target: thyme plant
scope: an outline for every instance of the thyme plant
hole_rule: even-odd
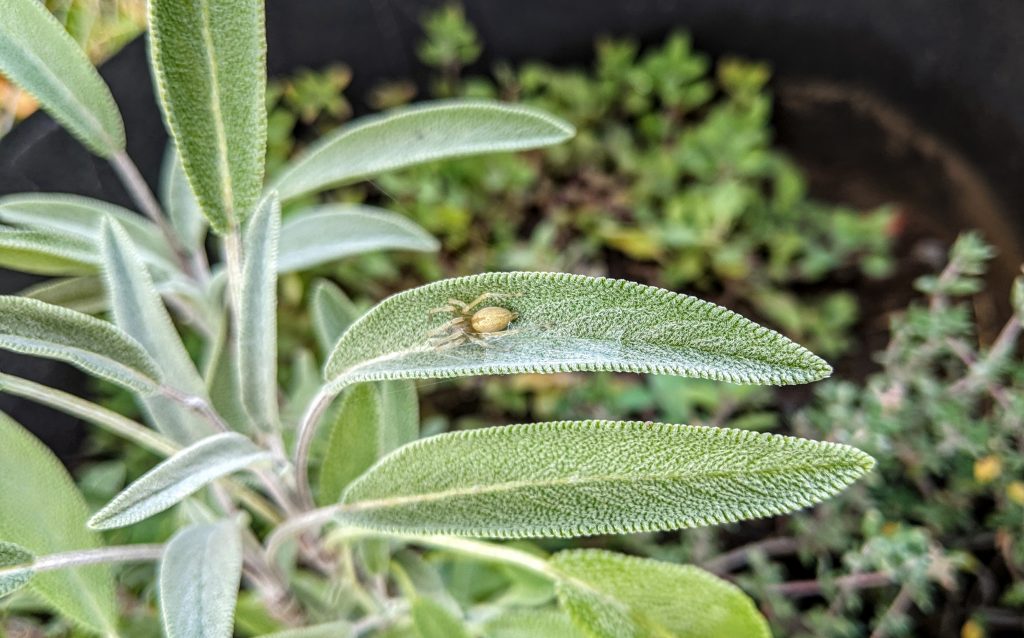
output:
[[[125,152],[125,131],[112,95],[76,44],[37,0],[0,0],[0,68],[94,153],[109,160],[145,217],[113,205],[73,195],[31,194],[0,198],[0,264],[60,278],[0,301],[0,348],[66,362],[136,394],[142,423],[82,398],[5,373],[0,378],[2,391],[65,411],[165,458],[99,510],[91,511],[60,462],[19,424],[0,416],[0,595],[29,591],[76,628],[106,637],[131,632],[118,604],[115,564],[157,561],[156,593],[163,633],[171,638],[231,637],[241,588],[256,593],[273,622],[293,635],[550,636],[766,636],[769,626],[739,588],[699,569],[589,549],[571,549],[550,555],[497,540],[670,530],[782,514],[829,498],[864,474],[874,461],[849,446],[724,428],[589,420],[510,425],[420,438],[415,380],[462,376],[602,370],[695,377],[742,384],[803,384],[829,376],[830,366],[803,347],[726,309],[682,294],[630,282],[557,273],[491,273],[440,281],[395,295],[358,317],[339,289],[324,282],[311,300],[317,338],[324,345],[322,379],[283,389],[278,381],[277,277],[373,249],[436,251],[439,243],[407,218],[365,206],[303,206],[307,196],[390,171],[445,158],[544,147],[570,138],[573,127],[539,110],[491,101],[447,101],[422,104],[350,124],[325,137],[264,184],[267,120],[263,4],[233,0],[153,0],[148,8],[151,63],[171,144],[159,202]],[[445,595],[443,577],[407,545],[503,566],[538,593],[466,608]],[[102,531],[132,526],[175,507],[180,527],[167,542],[107,546]],[[198,361],[185,346],[184,332],[199,339]]]

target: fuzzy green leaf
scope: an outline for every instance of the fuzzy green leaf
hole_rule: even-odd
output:
[[[456,617],[445,607],[429,598],[417,596],[413,599],[410,611],[414,625],[420,638],[469,638],[469,634],[462,621]]]
[[[107,306],[103,281],[99,276],[83,276],[70,278],[47,280],[31,286],[19,292],[19,295],[87,314],[96,314],[105,311]]]
[[[277,352],[277,271],[278,241],[280,232],[280,207],[276,194],[271,193],[261,203],[247,225],[244,244],[245,254],[239,303],[238,368],[240,372],[240,387],[243,404],[253,421],[265,429],[272,429],[278,421]]]
[[[120,114],[109,90],[78,44],[66,31],[61,23],[48,12],[44,4],[35,0],[0,0],[0,72],[39,100],[42,107],[90,150],[100,156],[108,157],[125,148],[125,133]]]
[[[750,598],[736,586],[694,566],[683,566],[599,550],[561,551],[551,559],[552,566],[566,578],[558,583],[558,599],[576,623],[590,635],[600,638],[646,638],[652,636],[687,638],[718,638],[722,636],[742,636],[746,638],[770,638],[770,631],[767,623]]]
[[[345,487],[369,468],[378,459],[380,446],[379,440],[383,414],[382,398],[376,384],[359,384],[349,389],[343,397],[329,429],[328,442],[320,472],[318,499],[322,504],[336,503]]]
[[[204,250],[204,241],[208,225],[201,211],[199,204],[184,172],[180,157],[172,140],[167,146],[163,162],[161,176],[161,200],[173,227],[189,252],[199,253]]]
[[[272,455],[241,434],[228,432],[206,438],[180,451],[156,466],[126,488],[99,511],[87,522],[92,529],[111,529],[131,525],[169,508],[213,481],[229,474],[256,464],[270,461]]]
[[[169,385],[190,396],[205,399],[206,388],[183,344],[142,260],[125,231],[115,221],[106,221],[101,232],[101,249],[105,270],[105,280],[110,308],[115,322],[119,327],[141,344],[157,363]],[[212,432],[212,428],[194,413],[164,397],[150,397],[142,401],[158,430],[184,444],[190,443]]]
[[[289,217],[282,226],[279,271],[283,273],[304,270],[349,256],[380,250],[404,250],[424,252],[437,252],[441,244],[423,228],[403,216],[389,211],[368,206],[337,204],[329,204],[315,207]]]
[[[44,230],[74,238],[85,239],[91,246],[98,246],[102,221],[108,218],[116,220],[125,230],[147,263],[159,267],[166,272],[172,272],[175,268],[172,254],[156,226],[136,213],[109,203],[81,196],[61,194],[37,194],[33,193],[0,197],[0,221],[29,230]]]
[[[264,30],[264,3],[233,0],[150,0],[149,5],[150,51],[160,99],[168,126],[181,157],[184,170],[205,216],[216,231],[222,233],[241,224],[257,203],[263,182],[267,129],[266,94],[266,44]]]
[[[28,298],[0,295],[0,347],[20,353],[65,361],[95,376],[140,393],[150,393],[155,391],[161,377],[157,364],[139,343],[112,324],[82,313]]]
[[[339,287],[329,280],[319,279],[314,282],[311,288],[310,315],[313,329],[322,352],[329,354],[343,333],[360,315],[358,309]]]
[[[490,101],[453,100],[429,102],[358,120],[325,137],[290,165],[275,182],[274,186],[283,201],[378,175],[382,173],[436,160],[488,153],[523,150],[553,145],[569,139],[575,132],[571,125],[535,108]]]
[[[492,428],[444,434],[409,444],[390,454],[349,486],[342,498],[341,517],[345,523],[386,532],[442,534],[499,538],[573,536],[679,529],[781,514],[814,504],[839,492],[867,471],[874,462],[867,454],[848,446],[739,430],[636,422],[568,421]]]
[[[34,574],[32,564],[35,559],[34,555],[22,546],[0,540],[0,597],[10,594],[28,584]]]
[[[485,638],[586,638],[565,614],[556,610],[540,609],[511,610],[494,617],[486,623],[483,634]]]
[[[489,374],[538,373],[599,370],[667,374],[750,384],[793,384],[814,381],[830,375],[831,369],[825,362],[797,344],[726,309],[692,297],[626,281],[557,273],[491,273],[441,281],[400,293],[382,302],[361,318],[341,337],[326,365],[325,375],[332,389],[367,380],[410,378],[437,378]],[[433,311],[453,299],[469,304],[485,293],[492,296],[470,310],[499,305],[518,314],[506,333],[490,337],[486,346],[466,340],[439,347],[431,339],[431,331],[442,329],[441,336],[458,334],[462,326],[440,329],[455,313]]]
[[[0,226],[0,267],[35,274],[61,276],[89,275],[99,271],[98,259],[94,245],[85,239],[51,231],[35,230],[15,230]]]
[[[290,629],[260,636],[259,638],[351,638],[356,635],[351,624],[344,621],[336,621],[334,622],[326,623],[308,626],[294,629]]]
[[[20,545],[37,556],[100,547],[101,542],[97,534],[87,529],[88,509],[83,498],[59,460],[40,442],[6,415],[0,414],[0,539]],[[28,586],[64,616],[97,633],[115,635],[116,613],[113,576],[106,565],[94,565],[37,573]]]
[[[218,523],[194,525],[179,532],[169,542],[159,566],[158,592],[165,635],[169,638],[230,638],[233,632],[234,616],[243,563],[243,552],[240,530],[234,521],[223,521]]]
[[[420,425],[419,403],[415,381],[405,380],[377,382],[382,404],[382,414],[379,432],[379,457],[387,454],[402,446],[414,441],[419,437]]]

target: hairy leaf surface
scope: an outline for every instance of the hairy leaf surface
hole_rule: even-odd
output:
[[[264,429],[272,429],[278,421],[277,354],[277,262],[280,227],[280,207],[276,194],[271,193],[261,203],[247,225],[245,236],[245,253],[239,307],[238,363],[242,401],[250,417]]]
[[[421,638],[469,638],[470,635],[461,620],[453,615],[452,612],[430,598],[417,596],[413,599],[410,612],[413,622]]]
[[[267,118],[265,103],[266,81],[266,44],[264,30],[264,3],[232,0],[150,0],[149,5],[150,51],[160,99],[170,131],[182,160],[184,171],[206,217],[217,233],[238,226],[256,205],[262,186],[266,148]]]
[[[602,370],[666,374],[752,384],[790,384],[810,382],[828,376],[832,369],[821,359],[781,335],[714,304],[666,290],[625,281],[557,273],[490,273],[441,281],[403,292],[384,300],[349,328],[336,345],[324,373],[333,389],[364,380],[449,377],[488,374],[535,373]],[[468,340],[441,348],[431,341],[431,331],[441,330],[441,336],[458,334],[465,324],[441,328],[459,313],[433,312],[453,299],[470,304],[484,294],[491,295],[470,311],[486,306],[500,306],[518,314],[506,333],[488,337],[487,347]]]
[[[155,265],[167,272],[175,270],[173,256],[158,228],[151,222],[134,212],[100,200],[73,195],[32,193],[0,197],[0,221],[31,230],[44,230],[74,238],[84,239],[94,246],[98,246],[103,219],[115,219],[131,238],[143,258],[148,264]]]
[[[440,243],[424,229],[404,216],[386,210],[368,206],[337,204],[326,204],[292,215],[285,222],[281,230],[281,249],[278,270],[283,273],[307,269],[349,256],[380,250],[404,250],[435,253],[440,247]]]
[[[341,404],[329,426],[328,442],[320,472],[318,499],[322,504],[336,503],[345,487],[359,476],[378,459],[380,447],[380,434],[383,416],[382,398],[376,384],[359,384],[349,389],[342,398]]]
[[[172,140],[167,146],[161,171],[161,200],[173,227],[187,249],[191,252],[198,253],[204,250],[203,245],[208,225],[182,166],[181,159]]]
[[[259,447],[248,438],[238,433],[228,432],[206,438],[182,450],[159,464],[126,488],[91,518],[88,523],[92,529],[109,529],[128,526],[169,508],[213,481],[236,471],[261,463],[267,462],[272,458],[270,452]]]
[[[68,362],[93,375],[140,393],[154,392],[161,377],[157,364],[140,344],[114,325],[91,316],[30,298],[2,295],[0,299],[0,347],[21,353]]]
[[[312,284],[310,298],[310,314],[313,330],[323,353],[329,354],[345,330],[361,315],[355,305],[337,285],[326,279],[318,279]]]
[[[694,566],[673,564],[600,550],[561,551],[551,559],[551,564],[566,578],[558,583],[559,601],[577,623],[590,635],[602,638],[646,638],[650,636],[689,638],[718,638],[722,636],[741,636],[749,638],[770,638],[770,631],[767,623],[750,598],[736,586]]]
[[[39,441],[7,416],[0,412],[0,540],[16,543],[37,556],[76,550],[99,548],[101,544],[99,536],[86,528],[88,509],[82,496],[59,460]],[[116,613],[113,576],[105,564],[37,573],[28,586],[64,616],[94,632],[113,635],[116,624]]]
[[[569,139],[575,132],[571,125],[538,109],[489,101],[452,100],[429,102],[358,120],[323,138],[289,166],[273,184],[284,202],[302,195],[368,178],[390,171],[436,160],[487,153],[522,150],[553,145]]]
[[[867,454],[848,446],[739,430],[639,422],[565,421],[482,429],[438,435],[409,444],[387,456],[349,486],[342,498],[342,522],[387,532],[443,534],[497,538],[558,537],[680,529],[776,515],[806,507],[834,495],[864,474],[874,462]]]
[[[107,307],[104,284],[100,276],[85,276],[79,277],[46,280],[22,290],[19,295],[87,314],[94,314],[104,311]]]
[[[555,610],[541,609],[531,609],[527,610],[513,610],[507,611],[489,620],[485,625],[483,634],[485,638],[587,638],[572,622],[565,614]]]
[[[100,270],[94,244],[85,239],[51,231],[37,230],[17,230],[0,226],[0,267],[34,274],[60,276],[90,275]]]
[[[67,32],[62,24],[38,0],[0,0],[0,72],[16,84],[38,99],[41,106],[90,150],[100,156],[108,157],[125,148],[125,133],[120,114],[108,88],[79,45]]]
[[[32,566],[35,556],[22,546],[4,541],[0,541],[0,597],[10,594],[26,585],[34,575]]]
[[[158,584],[160,604],[165,634],[169,638],[230,638],[233,632],[234,616],[242,569],[243,557],[241,535],[237,524],[232,521],[222,521],[217,523],[193,525],[180,531],[171,539],[160,563]]]
[[[205,400],[206,391],[205,386],[185,348],[141,258],[127,235],[116,222],[104,222],[101,240],[105,280],[111,312],[116,324],[145,348],[157,363],[169,385],[190,396]],[[143,400],[144,406],[158,429],[182,444],[190,443],[212,432],[212,428],[194,413],[164,397],[151,397]]]

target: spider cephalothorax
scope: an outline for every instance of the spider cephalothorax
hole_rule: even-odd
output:
[[[446,312],[456,316],[428,333],[429,344],[438,349],[445,349],[455,347],[469,342],[488,347],[487,339],[512,333],[507,327],[519,316],[516,312],[497,306],[487,306],[472,310],[488,299],[511,296],[506,293],[484,293],[469,303],[452,298],[443,306],[429,310],[428,314]]]

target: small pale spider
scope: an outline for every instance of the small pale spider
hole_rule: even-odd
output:
[[[473,309],[489,299],[512,296],[507,293],[484,293],[469,303],[452,298],[443,306],[429,310],[428,315],[445,312],[457,315],[428,333],[428,342],[436,349],[440,350],[452,348],[471,342],[481,346],[488,347],[487,339],[510,334],[516,331],[507,329],[509,325],[518,318],[518,314],[505,308],[497,306],[485,306],[474,311]]]

